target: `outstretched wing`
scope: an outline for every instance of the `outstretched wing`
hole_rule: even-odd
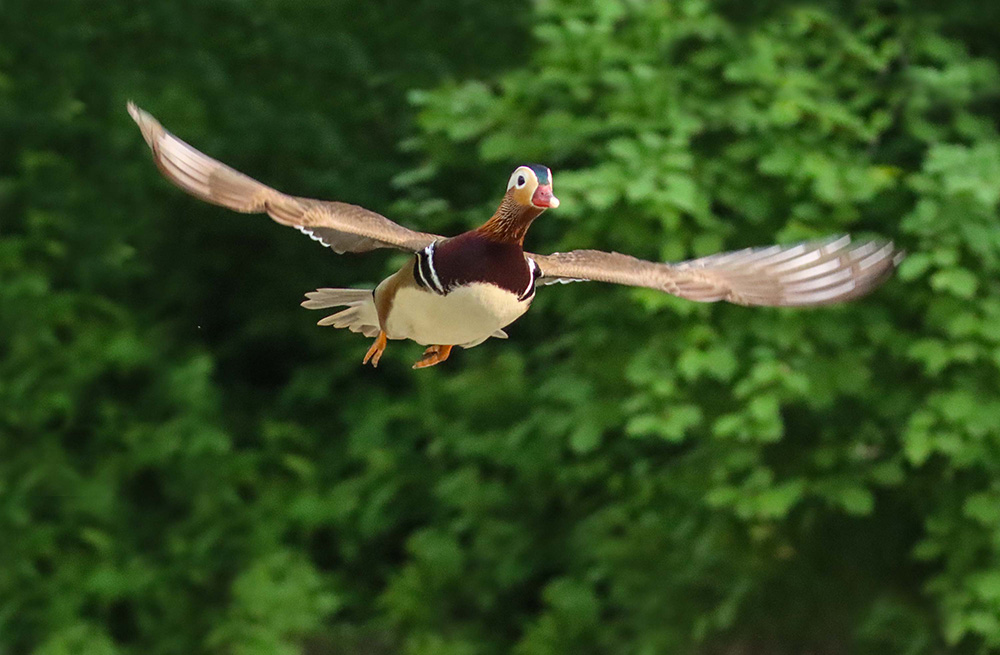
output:
[[[284,194],[245,175],[200,152],[164,129],[154,117],[130,102],[127,107],[130,115],[138,125],[153,154],[155,163],[165,177],[185,191],[205,201],[244,213],[266,213],[278,223],[294,227],[338,253],[367,251],[385,247],[409,251],[418,251],[440,237],[431,234],[414,231],[399,225],[377,213],[352,204],[296,197]]]
[[[698,302],[726,301],[744,305],[773,306],[800,306],[830,304],[860,297],[878,286],[892,274],[904,254],[891,243],[877,240],[853,242],[848,235],[828,241],[750,249],[713,255],[676,264],[648,262],[627,255],[593,250],[582,250],[546,255],[530,255],[540,267],[542,275],[537,281],[539,285],[588,280],[652,288]]]

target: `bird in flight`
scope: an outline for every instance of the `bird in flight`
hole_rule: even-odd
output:
[[[503,329],[529,310],[538,286],[577,281],[595,281],[651,288],[698,302],[726,301],[751,306],[813,306],[856,299],[877,287],[890,276],[903,256],[891,241],[853,241],[847,236],[822,241],[741,250],[675,263],[650,262],[619,253],[583,249],[540,256],[523,250],[524,237],[532,222],[548,208],[558,208],[551,169],[541,165],[521,165],[512,172],[499,207],[482,226],[450,238],[408,229],[375,212],[351,204],[290,196],[267,186],[198,151],[163,128],[154,117],[130,102],[126,108],[140,129],[162,174],[182,189],[205,201],[244,213],[265,213],[278,223],[293,227],[337,253],[355,253],[390,247],[415,254],[410,261],[371,290],[322,288],[307,294],[302,306],[311,309],[345,308],[319,321],[319,325],[345,328],[375,339],[362,361],[377,366],[389,340],[409,339],[427,347],[413,368],[430,367],[446,360],[455,346],[471,348],[492,337],[507,338]]]

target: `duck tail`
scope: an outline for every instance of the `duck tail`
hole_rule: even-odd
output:
[[[317,325],[339,328],[347,328],[354,332],[363,334],[368,337],[376,337],[380,330],[378,316],[374,302],[373,291],[363,289],[346,289],[323,288],[306,294],[307,299],[300,304],[307,309],[322,309],[334,307],[346,307],[348,308],[321,319]]]

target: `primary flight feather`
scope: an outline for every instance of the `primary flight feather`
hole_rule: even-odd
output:
[[[408,229],[375,212],[351,204],[290,196],[267,186],[198,151],[163,128],[153,116],[129,102],[128,112],[138,125],[160,171],[175,185],[205,201],[244,213],[266,213],[275,221],[295,228],[338,253],[369,251],[383,247],[416,253],[413,259],[371,291],[355,289],[322,289],[306,294],[305,308],[347,307],[319,322],[376,338],[362,362],[377,366],[389,339],[410,339],[428,347],[414,368],[430,367],[447,359],[455,345],[470,348],[492,337],[507,338],[502,329],[527,312],[537,287],[558,282],[595,281],[651,288],[699,302],[725,301],[754,306],[815,306],[854,299],[871,291],[891,275],[903,254],[889,241],[854,241],[845,236],[825,241],[740,250],[677,263],[650,262],[619,253],[585,250],[539,255],[523,251],[523,239],[532,222],[546,209],[558,207],[548,167],[537,165],[520,166],[511,174],[504,197],[494,214],[480,227],[451,238]]]

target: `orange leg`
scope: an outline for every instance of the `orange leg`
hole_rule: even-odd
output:
[[[421,359],[416,362],[413,366],[414,369],[424,368],[436,365],[447,360],[453,347],[452,345],[432,345],[426,349]]]
[[[363,365],[367,364],[371,359],[372,368],[377,368],[380,359],[386,347],[387,341],[386,333],[384,331],[380,331],[376,339],[367,352],[363,360]]]

